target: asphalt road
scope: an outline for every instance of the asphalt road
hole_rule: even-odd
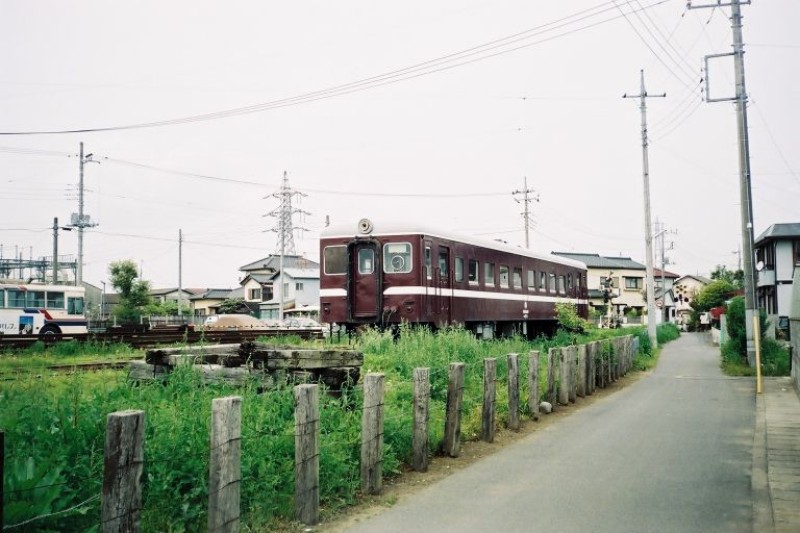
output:
[[[657,370],[627,388],[576,411],[563,420],[414,495],[382,513],[348,529],[353,532],[524,532],[726,532],[753,532],[751,476],[755,412],[753,379],[727,378],[720,372],[718,351],[700,334],[686,334],[664,347]]]

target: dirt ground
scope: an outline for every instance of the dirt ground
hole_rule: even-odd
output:
[[[522,417],[520,430],[515,432],[504,429],[496,431],[494,442],[470,441],[462,442],[460,457],[455,458],[436,456],[432,458],[427,473],[408,471],[391,480],[384,480],[382,494],[375,496],[365,497],[361,503],[333,516],[327,514],[322,510],[323,522],[315,526],[302,527],[293,531],[311,532],[342,533],[356,523],[378,514],[420,490],[437,482],[454,473],[500,451],[505,447],[528,437],[549,427],[575,412],[604,399],[647,374],[640,372],[633,372],[604,389],[597,389],[593,395],[577,399],[576,403],[569,406],[559,406],[551,415],[541,414],[538,422]]]

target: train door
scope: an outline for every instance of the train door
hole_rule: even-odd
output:
[[[381,304],[380,273],[378,262],[380,252],[378,243],[358,241],[352,245],[351,280],[351,286],[349,291],[351,318],[358,320],[377,320]]]
[[[452,296],[452,274],[450,271],[450,248],[445,246],[440,246],[438,252],[437,279],[437,308],[438,320],[440,324],[445,325],[450,324],[451,320]]]
[[[423,246],[423,271],[425,292],[424,299],[424,310],[426,319],[431,320],[435,319],[436,309],[436,283],[434,279],[433,254],[433,246],[431,241],[425,240]]]

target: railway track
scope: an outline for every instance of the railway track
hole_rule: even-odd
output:
[[[182,331],[176,328],[155,328],[148,330],[140,330],[117,328],[112,330],[82,334],[65,335],[61,334],[49,335],[43,337],[28,335],[0,335],[0,352],[11,350],[24,349],[40,341],[46,344],[53,344],[63,341],[74,340],[78,342],[117,343],[127,344],[134,348],[149,348],[162,345],[207,343],[218,344],[234,344],[246,341],[252,341],[260,337],[276,337],[295,336],[305,339],[320,339],[324,337],[319,329],[263,330],[190,331]]]

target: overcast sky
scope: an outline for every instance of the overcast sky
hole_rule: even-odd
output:
[[[277,208],[276,193],[286,170],[292,187],[307,194],[296,207],[311,214],[295,218],[297,252],[318,260],[318,235],[326,221],[354,224],[361,217],[417,220],[431,226],[524,245],[522,207],[511,193],[527,183],[540,200],[532,203],[531,248],[540,252],[563,251],[624,255],[645,263],[640,101],[621,97],[639,92],[639,71],[644,68],[647,92],[668,97],[647,99],[652,216],[671,228],[668,270],[681,274],[707,274],[719,263],[735,269],[741,233],[735,105],[702,102],[703,56],[731,52],[730,8],[687,10],[685,0],[553,0],[337,1],[110,1],[4,0],[0,6],[0,198],[0,240],[3,256],[52,256],[52,217],[65,224],[77,209],[78,143],[100,163],[85,166],[86,212],[100,226],[86,231],[84,279],[99,286],[113,260],[133,259],[155,287],[178,286],[178,231],[183,229],[183,287],[236,287],[240,267],[277,250],[276,219],[264,215]],[[800,193],[800,34],[790,29],[800,17],[798,0],[756,0],[743,8],[756,237],[772,223],[798,221]],[[717,59],[711,78],[713,96],[734,95],[732,61]],[[77,233],[61,232],[59,253],[77,255]],[[164,122],[158,127],[129,127]]]

